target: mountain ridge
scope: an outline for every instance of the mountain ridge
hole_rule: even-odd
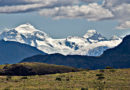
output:
[[[49,54],[59,53],[65,55],[82,55],[95,56],[99,56],[107,49],[112,48],[118,45],[122,40],[123,39],[117,38],[112,40],[112,39],[110,40],[106,38],[99,33],[96,32],[96,30],[88,30],[88,32],[82,37],[74,36],[70,36],[66,38],[62,39],[54,39],[49,36],[45,33],[37,29],[33,26],[30,24],[23,24],[21,25],[16,27],[16,28],[6,31],[2,32],[0,35],[0,39],[2,39],[6,41],[14,41],[30,45],[31,46],[37,47],[40,51],[41,50],[46,53]],[[95,53],[96,51],[96,55]]]
[[[45,56],[41,55],[34,55],[36,56],[26,58],[20,62],[42,62],[46,63],[51,64],[63,65],[70,66],[78,68],[82,68],[97,69],[103,69],[108,66],[115,68],[130,68],[130,35],[129,35],[127,36],[123,39],[123,42],[114,48],[109,49],[105,51],[102,55],[97,57],[89,56],[72,55],[68,55],[66,56],[58,54],[46,55]]]
[[[18,63],[20,60],[25,58],[28,57],[39,54],[45,55],[47,53],[45,53],[41,51],[36,48],[29,45],[18,43],[20,42],[8,41],[0,40],[0,64],[4,64],[8,63],[6,64],[14,63]]]

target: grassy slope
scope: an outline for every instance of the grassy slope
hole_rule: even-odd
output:
[[[16,75],[20,76],[33,75],[38,75],[51,74],[60,73],[75,72],[80,70],[81,71],[80,69],[75,69],[77,68],[70,67],[59,65],[48,64],[42,63],[20,63],[16,64],[12,64],[4,65],[0,65],[0,69],[3,69],[0,71],[0,75]],[[5,65],[5,69],[4,67]]]
[[[104,90],[101,88],[108,88],[105,90],[130,90],[130,69],[118,69],[112,70],[113,69],[109,70],[105,70],[104,72],[100,70],[92,71],[88,71],[74,72],[59,74],[45,75],[37,76],[39,75],[33,76],[12,76],[11,78],[6,76],[0,76],[0,90],[3,89],[9,89],[14,90],[12,89],[21,90],[56,90],[84,90],[88,88],[90,89],[88,90],[96,90],[92,88],[99,88],[101,89],[100,90]],[[101,80],[96,79],[99,77],[106,77],[103,79],[99,79]],[[95,89],[98,90],[99,90],[99,89]],[[99,76],[96,76],[97,75]]]
[[[4,69],[2,68],[6,65],[0,65],[0,69]]]

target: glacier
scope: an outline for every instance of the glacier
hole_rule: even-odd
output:
[[[104,51],[110,48],[113,48],[120,44],[122,41],[122,39],[116,36],[113,36],[113,37],[109,39],[105,37],[99,33],[95,30],[88,30],[86,34],[82,37],[74,36],[70,36],[66,38],[60,39],[56,39],[52,38],[44,32],[35,28],[35,27],[30,24],[24,24],[20,25],[15,28],[3,31],[4,32],[0,32],[0,39],[2,40],[9,41],[13,41],[22,43],[27,44],[31,46],[33,46],[46,53],[49,54],[59,53],[65,55],[81,55],[94,56],[98,56],[102,55]]]

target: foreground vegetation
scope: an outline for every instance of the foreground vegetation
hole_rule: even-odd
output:
[[[11,64],[1,65],[0,68],[0,75],[4,75],[17,76],[22,76],[35,75],[39,75],[52,74],[61,73],[74,72],[81,71],[81,69],[79,69],[71,67],[64,66],[58,65],[49,64],[41,63],[19,63],[17,64]]]
[[[64,73],[60,74],[43,75],[25,76],[0,76],[0,89],[3,90],[130,90],[130,69],[107,69],[103,70],[89,70],[77,72]]]

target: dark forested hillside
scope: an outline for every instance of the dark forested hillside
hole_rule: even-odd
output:
[[[2,66],[4,68],[1,68],[0,73],[0,75],[15,75],[20,76],[35,75],[43,75],[48,74],[63,73],[72,72],[81,71],[81,68],[80,70],[72,67],[63,66],[55,65],[48,64],[42,63],[19,63],[15,64],[10,64]]]
[[[25,44],[17,43],[19,42],[7,41],[1,40],[0,43],[0,64],[11,63],[16,63],[25,58],[28,57],[38,54],[42,54],[45,55],[45,53],[31,46]]]
[[[84,68],[97,69],[101,69],[107,67],[105,66],[110,66],[116,68],[130,68],[130,35],[129,35],[125,37],[122,43],[118,46],[114,48],[110,49],[106,51],[105,51],[103,55],[99,57],[95,57],[81,56],[76,55],[72,56],[74,55],[65,56],[58,54],[48,55],[42,56],[44,55],[36,55],[32,57],[26,58],[21,62],[42,62],[52,64],[62,65],[71,66],[79,68]]]

